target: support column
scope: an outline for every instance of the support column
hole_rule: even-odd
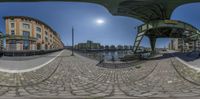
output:
[[[149,37],[151,49],[152,49],[152,54],[155,54],[155,49],[156,39],[158,38],[154,37]]]
[[[195,39],[193,43],[194,43],[193,47],[194,46],[193,50],[196,52],[196,41]]]
[[[184,47],[185,49],[185,43],[183,37],[182,40],[182,49],[181,49],[183,53],[185,52]]]

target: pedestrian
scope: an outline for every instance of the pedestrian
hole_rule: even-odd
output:
[[[106,56],[102,55],[102,62],[104,62],[105,57]]]
[[[113,55],[112,57],[112,61],[114,64],[115,59]]]
[[[104,58],[105,56],[103,54],[102,56],[99,63],[100,64],[104,62]]]
[[[199,56],[200,58],[200,54],[199,52]]]

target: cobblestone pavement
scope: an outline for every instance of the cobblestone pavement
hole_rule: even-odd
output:
[[[49,99],[46,97],[51,97],[56,99],[59,98],[102,98],[137,98],[139,97],[143,99],[151,98],[152,99],[158,99],[161,97],[167,99],[179,97],[183,97],[186,99],[190,97],[199,97],[200,91],[200,86],[188,82],[181,77],[174,68],[171,63],[171,58],[161,58],[161,59],[145,61],[139,64],[135,64],[138,66],[133,66],[125,68],[115,69],[103,68],[96,65],[99,61],[91,60],[80,55],[70,56],[71,53],[67,50],[65,50],[60,57],[56,58],[53,62],[37,70],[31,72],[21,73],[12,73],[14,74],[6,73],[0,73],[0,92],[1,98],[10,98],[14,97],[21,98],[28,97],[44,99]]]

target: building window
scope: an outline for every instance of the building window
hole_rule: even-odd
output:
[[[30,40],[24,40],[23,45],[23,49],[25,50],[29,50],[29,44],[30,46],[29,41]]]
[[[41,48],[41,44],[39,42],[37,45],[37,50],[40,50]]]
[[[30,44],[29,40],[30,32],[28,31],[23,31],[23,35],[24,39],[23,44],[23,49],[25,50],[29,50],[29,46]]]
[[[49,32],[45,31],[45,35],[48,35],[48,33]]]
[[[49,45],[45,44],[45,49],[48,50],[48,46]]]
[[[16,50],[16,41],[15,40],[11,40],[10,43],[9,49],[10,48],[9,50]]]
[[[15,24],[13,23],[11,23],[11,28],[14,28],[15,26]]]
[[[48,38],[46,36],[45,38],[45,42],[48,42]]]
[[[11,35],[15,35],[15,31],[13,30],[11,30]]]
[[[39,32],[41,32],[41,28],[37,27],[36,26],[36,31]]]
[[[26,39],[28,39],[30,35],[30,32],[28,31],[23,31],[23,37]]]
[[[23,28],[26,29],[30,29],[30,25],[29,24],[23,23]]]
[[[41,37],[41,35],[40,34],[36,34],[37,39],[40,39]]]

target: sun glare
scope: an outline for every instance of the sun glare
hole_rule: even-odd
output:
[[[102,19],[97,19],[96,22],[98,25],[101,25],[105,23],[106,22]]]

